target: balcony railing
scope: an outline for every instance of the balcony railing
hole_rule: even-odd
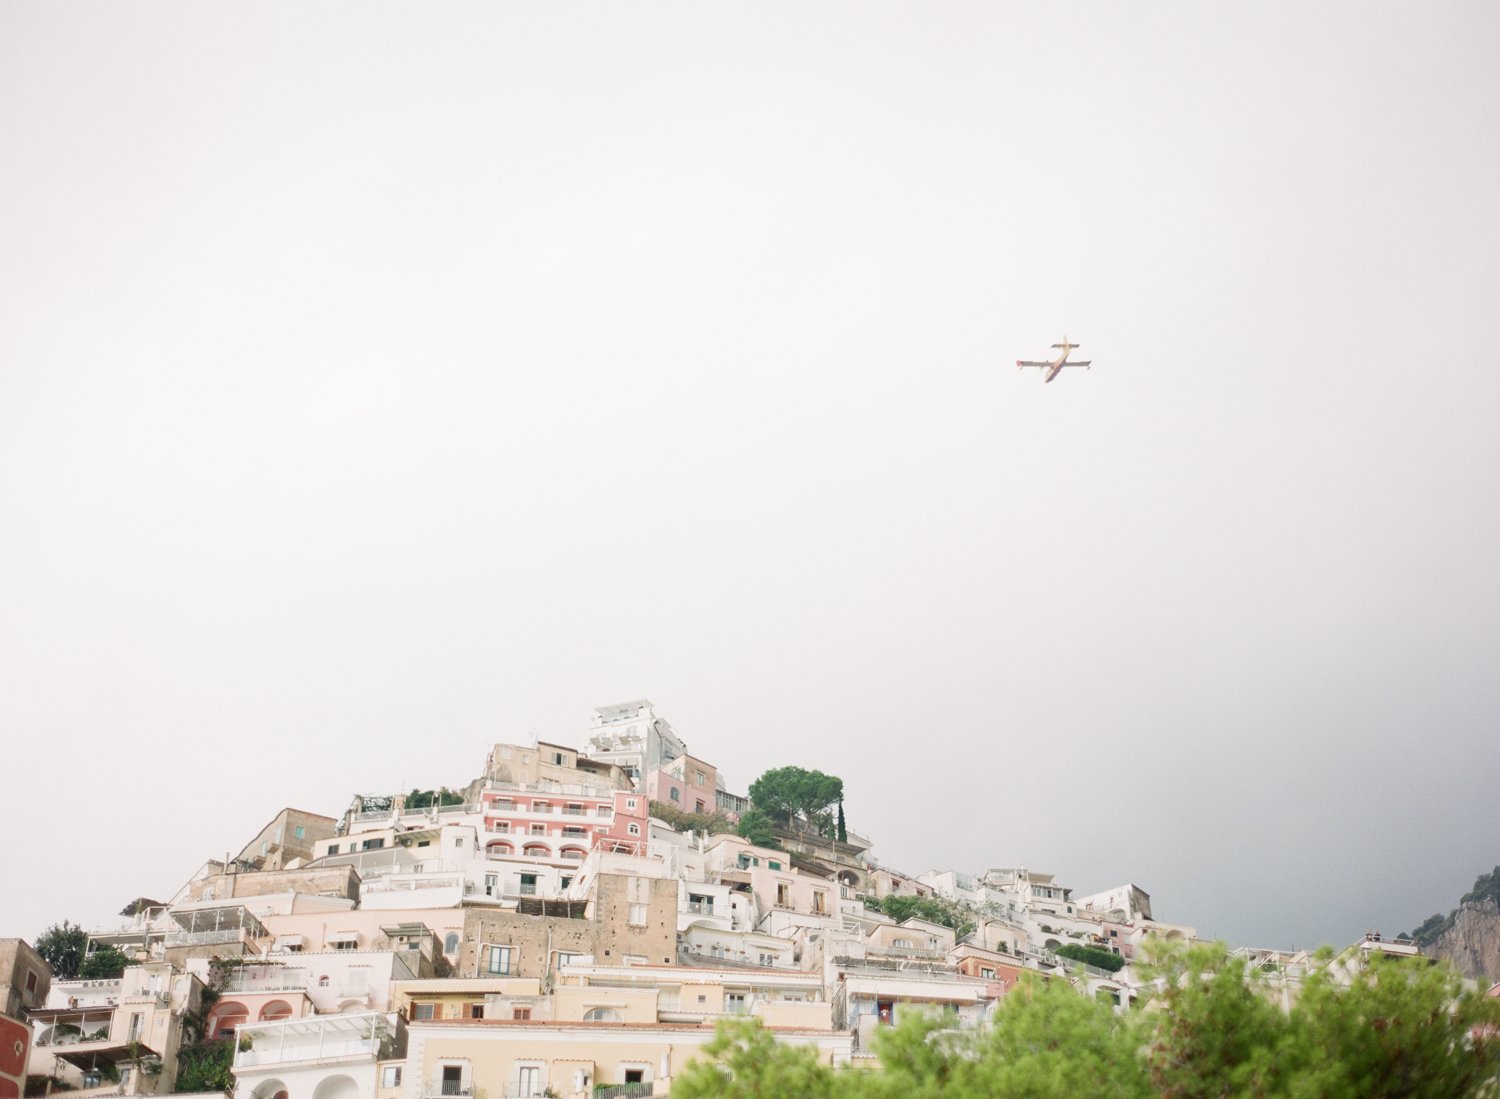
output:
[[[938,960],[946,957],[945,953],[936,949],[901,946],[890,946],[886,947],[871,945],[866,948],[867,954],[879,957],[905,957],[929,960]]]
[[[593,1093],[594,1099],[638,1099],[653,1095],[653,1084],[649,1082],[638,1082],[596,1087]]]
[[[474,1087],[470,1085],[461,1086],[455,1083],[440,1081],[435,1081],[429,1083],[423,1090],[423,1099],[471,1099],[474,1095]]]
[[[561,811],[563,815],[578,816],[588,816],[588,810],[583,807],[574,807],[564,806]]]
[[[224,992],[247,993],[291,991],[304,991],[308,986],[307,971],[300,969],[289,969],[278,972],[263,974],[234,973],[228,977],[224,988]]]
[[[715,915],[714,905],[710,902],[688,902],[687,909],[690,914],[709,916]]]
[[[232,928],[223,930],[190,932],[170,932],[164,940],[167,947],[226,944],[242,941],[249,929]]]

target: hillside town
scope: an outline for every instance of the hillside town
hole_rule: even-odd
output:
[[[895,868],[880,861],[870,841],[845,824],[838,780],[789,767],[763,775],[756,799],[694,753],[649,700],[598,707],[579,744],[494,744],[475,779],[456,789],[356,794],[338,816],[283,807],[235,854],[183,868],[184,884],[171,898],[138,898],[114,926],[88,928],[84,960],[120,956],[118,975],[61,978],[27,942],[0,941],[0,1008],[25,1054],[1,1064],[10,1094],[145,1095],[231,1089],[235,1099],[504,1099],[662,1095],[725,1018],[753,1017],[783,1042],[814,1048],[821,1062],[843,1066],[873,1059],[874,1034],[914,1012],[943,1012],[954,1029],[980,1028],[1026,973],[1127,1009],[1144,989],[1138,961],[1147,941],[1192,942],[1196,928],[1156,918],[1148,892],[1130,881],[1082,896],[1053,873],[1026,868]],[[1244,951],[1290,995],[1312,961],[1304,951]],[[1415,945],[1370,934],[1351,951],[1415,954]]]

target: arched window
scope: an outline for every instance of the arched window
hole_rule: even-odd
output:
[[[676,787],[671,787],[669,790],[669,796],[672,802],[680,802],[680,793]]]
[[[560,850],[560,857],[566,859],[580,861],[586,857],[586,852],[582,849],[574,847],[567,847]]]
[[[514,848],[509,842],[496,841],[490,843],[487,847],[486,852],[489,857],[502,857],[512,855]]]
[[[523,854],[529,857],[538,857],[545,858],[550,855],[550,851],[545,845],[537,844],[528,844],[524,849]]]
[[[444,942],[444,954],[456,954],[458,950],[459,936],[457,932],[449,932],[446,936]]]
[[[583,1021],[598,1022],[623,1022],[623,1016],[618,1009],[607,1007],[599,1007],[590,1010],[584,1014]]]

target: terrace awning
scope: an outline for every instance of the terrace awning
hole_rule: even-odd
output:
[[[138,1058],[152,1057],[159,1059],[160,1055],[155,1051],[141,1043],[135,1043],[133,1049],[131,1044],[120,1044],[105,1046],[95,1046],[84,1049],[78,1049],[65,1046],[59,1047],[49,1047],[49,1051],[59,1058],[83,1070],[93,1069],[100,1061],[115,1064],[134,1061]]]

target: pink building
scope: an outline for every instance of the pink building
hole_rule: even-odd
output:
[[[625,791],[604,792],[575,786],[570,793],[558,783],[553,790],[530,784],[503,784],[500,789],[487,789],[482,796],[485,854],[492,859],[533,859],[549,862],[580,862],[596,847],[633,854],[645,854],[648,835],[647,799],[644,794]]]
[[[652,799],[689,813],[712,813],[719,809],[717,792],[718,778],[716,769],[709,763],[688,755],[682,755],[670,761],[651,773],[646,784],[648,796]]]

